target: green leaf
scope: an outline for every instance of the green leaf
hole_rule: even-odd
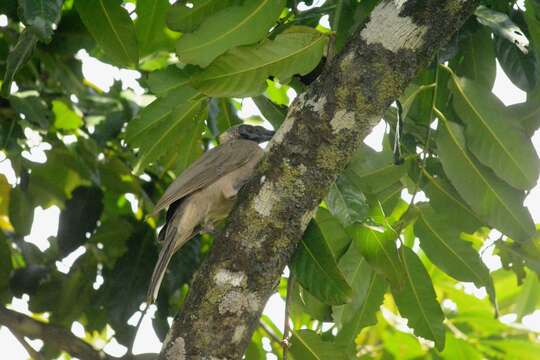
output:
[[[58,235],[57,236],[58,246],[63,256],[68,254],[87,241],[87,233],[92,233],[96,227],[103,209],[103,193],[98,187],[79,187],[74,190],[71,198],[66,202],[65,207],[61,213],[59,219]]]
[[[505,107],[494,95],[482,88],[472,81],[464,78],[452,77],[451,88],[454,95],[453,105],[459,117],[466,125],[465,132],[468,147],[483,164],[492,168],[497,175],[511,185],[519,189],[530,189],[536,184],[540,168],[540,162],[531,141],[519,126],[508,121],[505,116]]]
[[[399,165],[395,165],[393,161],[391,148],[385,146],[382,152],[377,152],[363,143],[360,150],[356,153],[344,172],[349,179],[366,193],[373,194],[381,192],[401,179],[406,172],[407,168],[406,164]]]
[[[80,116],[75,113],[64,101],[58,100],[52,100],[53,109],[52,109],[55,116],[54,126],[58,129],[69,130],[74,130],[79,128],[82,126],[83,122]]]
[[[129,239],[133,231],[133,227],[131,223],[119,217],[115,217],[107,220],[100,225],[89,241],[94,244],[101,244],[100,253],[99,258],[102,263],[110,269],[114,268],[117,259],[123,256],[127,251],[126,241]]]
[[[322,302],[310,293],[295,281],[293,285],[293,292],[291,300],[291,318],[293,320],[304,317],[324,322],[331,321],[331,307],[328,305]]]
[[[480,23],[491,28],[493,32],[506,39],[510,43],[516,46],[524,53],[528,53],[529,41],[522,30],[505,14],[488,8],[482,4],[476,9],[475,14]]]
[[[443,359],[450,360],[458,359],[477,360],[481,360],[485,357],[471,344],[465,340],[457,338],[449,332],[447,332],[446,339],[445,347],[444,351],[439,354]]]
[[[390,229],[385,231],[371,226],[360,224],[354,224],[348,229],[353,239],[354,244],[376,273],[383,276],[396,288],[401,288],[403,281],[403,274],[402,265],[397,252],[396,241],[398,234],[394,231]]]
[[[306,231],[293,260],[292,269],[296,278],[301,285],[313,295],[325,303],[331,305],[337,305],[349,302],[351,299],[352,290],[339,270],[335,259],[332,254],[331,248],[324,237],[319,228],[314,222],[311,222]]]
[[[271,123],[274,129],[278,129],[283,122],[287,114],[288,110],[287,106],[279,105],[275,103],[265,96],[264,95],[260,95],[253,98],[254,103],[255,103],[261,112],[264,117]]]
[[[446,174],[459,193],[474,211],[491,226],[495,227],[516,240],[525,240],[534,234],[535,230],[531,216],[523,204],[523,193],[511,187],[499,179],[490,171],[473,158],[466,148],[462,129],[458,124],[447,121],[443,114],[438,113],[441,122],[438,128],[436,145],[439,151],[439,156]]]
[[[523,103],[514,104],[505,108],[508,121],[519,123],[526,133],[527,136],[532,136],[536,130],[540,127],[540,91],[535,91],[535,92],[527,94],[527,101]]]
[[[189,1],[192,5],[192,7],[186,7],[186,0],[182,0],[175,3],[170,9],[167,16],[167,26],[172,30],[187,33],[192,32],[198,28],[202,22],[210,16],[223,9],[232,5],[236,5],[241,2],[237,0],[195,0]]]
[[[353,346],[355,338],[362,328],[375,324],[377,322],[375,315],[383,301],[384,294],[387,287],[386,281],[379,275],[374,272],[355,246],[353,244],[341,258],[338,265],[353,290],[352,301],[347,304],[333,307],[333,319],[340,329],[336,338],[336,342],[348,346]]]
[[[519,360],[528,360],[536,358],[540,352],[540,345],[537,341],[533,341],[516,339],[506,338],[507,339],[489,340],[483,340],[481,344],[490,346],[504,353],[506,359]]]
[[[0,232],[0,298],[3,299],[4,292],[8,289],[10,276],[12,270],[11,251],[10,247],[4,234]]]
[[[335,48],[338,53],[341,50],[350,36],[355,24],[355,16],[354,16],[356,9],[359,4],[356,0],[339,0],[336,7],[331,20],[332,25],[332,29],[336,35],[335,44]]]
[[[1,96],[8,97],[10,93],[12,83],[15,75],[30,58],[37,43],[38,39],[34,33],[27,29],[25,29],[20,35],[15,47],[10,52],[6,61],[6,67],[1,90]]]
[[[385,345],[385,350],[394,356],[395,359],[408,360],[423,358],[426,352],[425,348],[420,343],[413,335],[399,331],[395,331],[391,332],[387,331],[383,333],[382,340]]]
[[[196,31],[184,35],[177,41],[176,52],[180,60],[184,63],[206,67],[215,59],[229,49],[242,45],[252,44],[264,38],[270,29],[276,22],[284,6],[284,0],[252,0],[245,3],[241,6],[231,6],[207,18]]]
[[[328,244],[334,258],[337,259],[341,257],[349,245],[350,243],[350,238],[341,224],[326,208],[319,207],[314,217],[315,220],[323,236]]]
[[[165,154],[173,150],[177,154],[181,153],[177,147],[180,134],[187,134],[182,130],[188,125],[202,123],[200,117],[202,104],[204,99],[199,96],[198,92],[188,87],[185,87],[169,93],[166,97],[157,99],[141,111],[137,117],[129,123],[126,132],[126,139],[133,147],[139,147],[139,158],[134,170],[137,174],[149,163],[158,159]],[[188,141],[181,144],[188,145],[192,144]]]
[[[176,145],[170,148],[170,152],[174,152],[175,156],[170,158],[168,162],[164,167],[169,169],[169,165],[176,164],[174,168],[176,174],[179,174],[187,168],[193,162],[202,155],[204,148],[201,139],[205,124],[204,125],[204,120],[207,116],[206,107],[202,103],[203,108],[194,120],[186,123],[182,130],[182,134],[178,137]]]
[[[19,8],[20,8],[24,24],[28,27],[39,37],[41,41],[48,42],[51,40],[54,28],[60,19],[63,0],[19,0]]]
[[[111,60],[115,65],[133,67],[137,65],[139,61],[139,54],[135,29],[127,11],[121,5],[121,0],[75,0],[75,6],[84,24],[92,36],[104,51],[107,58]]]
[[[189,84],[191,75],[190,71],[186,69],[180,69],[175,65],[171,65],[164,69],[150,73],[148,78],[147,83],[152,93],[162,97],[166,96],[169,92],[177,90]]]
[[[213,132],[215,136],[217,136],[233,126],[241,123],[242,121],[237,115],[237,110],[228,98],[215,98],[210,101],[209,106],[209,125]]]
[[[314,331],[305,329],[307,330],[292,331],[291,342],[289,350],[295,360],[347,360],[348,358],[342,347],[333,342],[328,341],[324,341],[322,337]]]
[[[473,248],[471,243],[460,238],[460,232],[459,224],[454,223],[451,212],[448,216],[443,216],[440,212],[436,212],[427,204],[418,206],[419,215],[414,227],[415,233],[420,240],[421,247],[431,261],[437,266],[449,275],[459,281],[468,282],[472,282],[478,287],[485,287],[493,304],[495,304],[495,290],[488,269],[482,261],[477,251]]]
[[[540,65],[537,57],[531,52],[524,54],[520,51],[512,44],[499,37],[495,37],[496,52],[499,63],[506,74],[512,82],[515,85],[523,91],[529,92],[536,88],[539,79]]]
[[[410,249],[403,245],[400,249],[400,257],[403,264],[403,269],[405,281],[403,286],[399,289],[392,287],[392,294],[401,315],[409,320],[407,325],[414,329],[415,335],[434,341],[437,349],[443,350],[445,341],[445,328],[443,322],[444,316],[436,297],[430,277],[417,255]]]
[[[459,58],[456,64],[451,66],[458,75],[474,80],[485,89],[492,89],[495,81],[496,73],[496,68],[495,47],[489,29],[478,26],[473,32],[465,34],[460,41],[460,51]]]
[[[533,50],[535,53],[537,59],[540,59],[540,5],[538,1],[532,0],[525,0],[525,6],[524,19],[527,25],[530,35],[531,40],[533,44]]]
[[[369,207],[367,200],[361,190],[357,188],[347,176],[347,174],[342,174],[338,179],[331,187],[326,199],[326,203],[329,209],[336,218],[346,227],[351,225],[356,222],[360,223],[366,219],[368,213]]]
[[[440,177],[435,177],[430,174],[424,169],[421,169],[423,177],[427,179],[426,183],[423,188],[430,200],[430,205],[437,211],[445,212],[453,215],[455,222],[460,224],[460,230],[471,233],[482,227],[483,221],[471,209],[459,195],[452,185],[446,180]]]
[[[9,208],[9,219],[17,235],[22,236],[28,235],[30,233],[33,221],[34,213],[34,206],[31,198],[28,192],[22,190],[20,186],[11,189]]]
[[[29,191],[35,204],[40,206],[46,208],[52,205],[63,206],[65,200],[75,188],[81,185],[90,185],[90,175],[82,166],[79,158],[65,149],[58,147],[47,153],[47,162],[43,164],[33,164],[32,168],[31,179],[29,186]]]
[[[16,112],[24,115],[25,119],[31,123],[40,127],[43,129],[47,129],[50,123],[52,115],[45,102],[40,97],[38,92],[30,90],[30,91],[17,92],[9,97],[10,104]]]
[[[291,27],[271,40],[266,40],[262,44],[240,47],[232,49],[217,59],[205,70],[194,76],[192,85],[206,95],[220,97],[226,96],[237,97],[247,97],[261,94],[266,88],[266,79],[271,76],[277,77],[282,82],[297,74],[305,75],[315,68],[320,61],[327,41],[326,36],[310,28],[302,27]]]
[[[168,37],[165,32],[165,21],[170,4],[168,0],[138,0],[136,9],[137,15],[137,21],[135,25],[136,33],[141,57],[151,53],[167,43]]]

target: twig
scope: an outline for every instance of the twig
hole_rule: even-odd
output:
[[[25,349],[30,357],[34,360],[44,360],[44,358],[41,353],[40,353],[33,348],[26,340],[26,339],[16,331],[10,329],[12,333],[19,342]]]
[[[273,333],[271,329],[267,328],[269,327],[261,321],[259,321],[259,325],[269,336],[274,342],[281,345],[281,341],[282,341],[277,335]]]
[[[34,319],[26,315],[10,310],[3,306],[0,306],[0,324],[5,326],[15,334],[16,332],[20,337],[36,338],[40,338],[46,343],[50,343],[78,358],[92,360],[102,360],[111,359],[108,355],[101,351],[94,349],[90,344],[74,335],[68,330],[61,327],[57,326]]]
[[[283,360],[287,360],[287,354],[289,345],[290,325],[289,316],[289,312],[290,300],[293,289],[293,275],[292,270],[289,273],[289,277],[287,283],[287,292],[286,296],[285,309],[283,338],[281,342],[283,350]]]

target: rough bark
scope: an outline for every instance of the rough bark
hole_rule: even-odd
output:
[[[269,146],[268,154],[258,168],[257,174],[241,192],[237,206],[233,211],[223,232],[217,239],[209,256],[195,277],[182,311],[175,318],[160,355],[160,359],[241,359],[268,298],[275,291],[283,269],[290,259],[314,211],[338,175],[347,164],[365,137],[379,121],[384,111],[401,93],[418,72],[430,62],[438,48],[445,43],[473,12],[479,2],[472,0],[383,0],[375,9],[365,27],[358,30],[344,49],[309,88],[294,101],[285,120]]]

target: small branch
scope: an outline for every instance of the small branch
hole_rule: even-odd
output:
[[[288,279],[287,284],[287,290],[285,306],[284,323],[283,339],[281,343],[283,350],[283,360],[287,360],[287,356],[289,344],[290,327],[289,314],[289,310],[292,292],[293,290],[293,275],[292,270],[290,270]]]
[[[44,360],[43,356],[30,345],[24,338],[24,337],[19,334],[15,331],[11,331],[15,337],[19,342],[25,349],[30,357],[34,360]]]
[[[63,350],[78,358],[92,360],[98,360],[111,359],[108,355],[101,351],[95,350],[91,345],[74,335],[69,331],[61,327],[39,321],[28,316],[8,309],[0,305],[0,324],[5,326],[15,334],[20,337],[36,338],[40,338],[46,343],[54,344]]]
[[[259,325],[269,336],[274,342],[281,345],[282,343],[281,339],[268,328],[268,326],[261,321],[259,321]]]

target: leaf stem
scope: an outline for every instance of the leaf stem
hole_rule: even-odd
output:
[[[281,342],[283,350],[283,355],[282,359],[287,360],[287,355],[289,344],[290,327],[289,316],[289,310],[290,304],[293,288],[293,275],[292,270],[290,270],[288,279],[287,284],[287,292],[286,296],[285,309],[283,338]]]

